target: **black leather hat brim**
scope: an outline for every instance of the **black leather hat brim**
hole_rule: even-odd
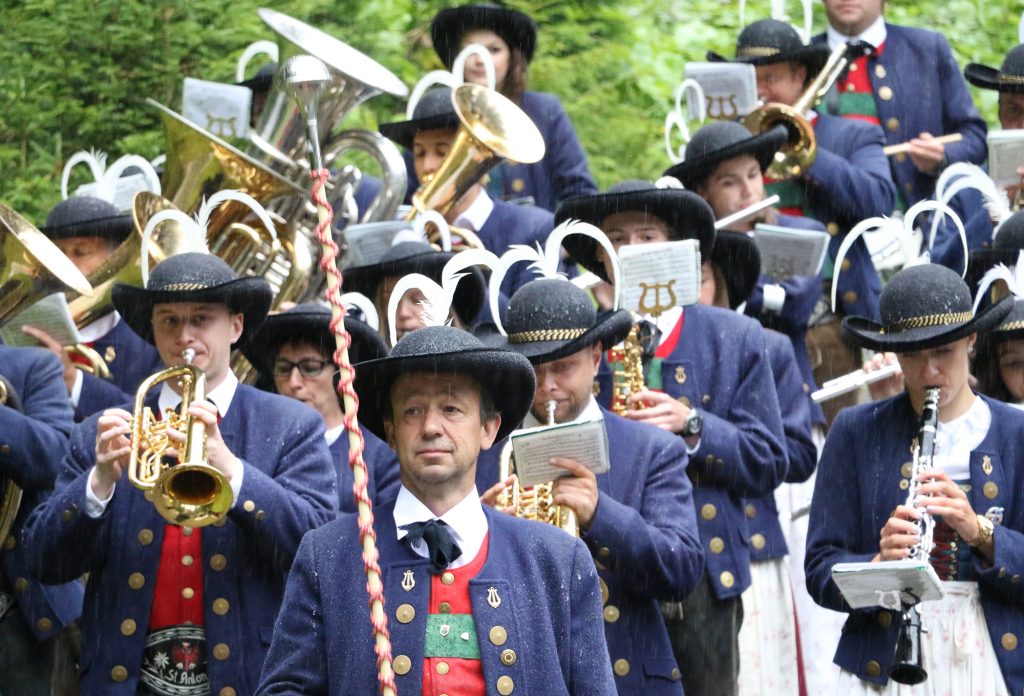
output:
[[[787,133],[784,126],[778,126],[770,130],[717,150],[705,153],[698,157],[687,159],[666,169],[663,175],[677,178],[687,189],[694,190],[722,163],[742,155],[750,155],[756,159],[763,174],[773,159],[775,154],[787,140]]]
[[[119,243],[126,239],[133,229],[133,223],[131,215],[127,213],[122,215],[73,224],[58,226],[44,226],[39,230],[53,241],[82,237],[98,237]]]
[[[331,314],[322,312],[296,312],[295,310],[268,316],[262,323],[242,350],[247,359],[263,374],[272,376],[278,349],[286,342],[300,341],[324,347],[329,357],[335,351],[336,339],[330,329]],[[354,364],[384,357],[387,353],[386,346],[378,333],[365,323],[347,316],[344,325],[352,340],[349,350],[349,361]]]
[[[134,332],[149,343],[154,343],[152,323],[154,305],[172,303],[225,303],[232,312],[243,313],[243,332],[232,347],[244,345],[254,333],[269,311],[273,298],[273,293],[268,283],[261,278],[243,277],[212,287],[194,290],[170,291],[150,290],[118,283],[112,290],[112,299],[115,309],[121,314],[122,318]]]
[[[975,63],[970,63],[964,69],[964,75],[967,81],[973,85],[983,89],[1007,93],[1024,93],[1024,82],[1016,83],[1005,82],[1000,80],[1000,71],[995,68]]]
[[[1012,309],[1006,316],[997,328],[990,332],[989,337],[992,341],[999,342],[1024,338],[1024,300],[1015,298]]]
[[[808,73],[806,79],[811,80],[819,73],[826,63],[830,54],[828,46],[824,44],[810,44],[793,51],[782,52],[769,56],[759,56],[728,58],[712,51],[706,52],[706,57],[709,62],[729,62],[750,64],[755,66],[781,63],[786,62],[797,62],[806,66]]]
[[[971,320],[957,324],[925,327],[893,333],[883,333],[883,326],[879,323],[863,317],[851,316],[844,319],[842,325],[843,332],[859,346],[873,350],[900,353],[912,352],[942,346],[965,337],[973,333],[984,333],[996,328],[1013,308],[1013,298],[1008,296],[988,308],[980,310]]]
[[[535,374],[531,365],[523,356],[511,351],[492,348],[481,348],[446,353],[417,356],[389,357],[362,363],[356,368],[355,388],[360,398],[359,420],[368,429],[382,439],[386,439],[384,417],[390,407],[391,385],[400,375],[412,373],[440,373],[447,372],[470,375],[479,381],[482,387],[491,397],[502,418],[495,442],[502,440],[520,425],[532,404],[536,388]]]

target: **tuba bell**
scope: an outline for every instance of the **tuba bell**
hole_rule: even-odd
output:
[[[21,488],[17,486],[9,476],[0,474],[0,545],[7,539],[20,507],[23,493]],[[13,387],[7,379],[0,374],[0,408],[7,407],[19,412],[24,412],[18,395]],[[2,554],[2,545],[0,550]]]
[[[233,492],[225,475],[207,463],[205,423],[187,414],[192,402],[205,400],[206,375],[191,363],[195,355],[194,349],[184,349],[183,354],[184,364],[167,368],[147,378],[139,387],[135,397],[131,425],[131,449],[128,472],[131,483],[144,491],[161,516],[171,524],[202,527],[218,521],[227,514],[233,503]],[[147,393],[153,388],[175,379],[181,390],[182,401],[178,411],[168,411],[164,420],[156,420],[150,408],[144,404]],[[166,434],[168,427],[186,434],[187,442],[174,458],[167,456],[166,451],[175,447]]]
[[[771,178],[781,180],[802,176],[815,160],[817,147],[813,127],[806,117],[806,112],[816,106],[826,95],[848,64],[850,47],[843,43],[832,51],[825,65],[793,106],[777,103],[765,104],[743,118],[742,122],[755,136],[780,126],[786,129],[788,136],[787,142],[775,156],[766,173]]]

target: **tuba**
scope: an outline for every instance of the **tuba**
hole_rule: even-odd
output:
[[[512,507],[514,516],[554,525],[575,537],[579,537],[579,523],[576,514],[571,508],[553,503],[553,491],[554,481],[526,488],[521,486],[517,480],[498,496],[496,505],[500,507]],[[500,480],[505,481],[514,471],[514,463],[511,442],[507,442],[503,448],[500,456],[499,473]],[[555,401],[549,401],[546,405],[549,425],[555,425],[555,410],[557,405]]]
[[[8,536],[15,520],[21,503],[23,492],[8,476],[0,474],[0,550]],[[19,396],[6,378],[0,375],[0,407],[8,407],[20,412],[24,411]]]
[[[184,364],[168,368],[148,377],[139,387],[135,397],[131,427],[132,448],[128,468],[129,479],[137,488],[142,489],[164,519],[173,524],[201,527],[217,522],[227,514],[233,503],[233,493],[226,476],[207,463],[205,423],[188,415],[192,402],[205,399],[206,375],[191,363],[195,355],[193,348],[183,351]],[[168,411],[164,420],[156,420],[150,408],[143,404],[149,390],[170,380],[176,380],[181,389],[182,402],[177,412]],[[176,458],[167,457],[166,450],[174,447],[165,432],[169,428],[185,433],[187,440]]]
[[[820,102],[838,79],[849,62],[849,47],[844,43],[831,53],[825,65],[793,106],[777,103],[765,104],[743,118],[742,123],[754,134],[761,134],[781,125],[788,133],[788,141],[775,156],[766,173],[771,178],[781,180],[802,176],[816,159],[816,139],[812,125],[804,114]]]
[[[524,164],[539,162],[545,154],[545,144],[542,136],[530,117],[511,101],[497,92],[476,84],[464,84],[452,90],[452,101],[460,123],[456,138],[447,157],[438,170],[412,196],[413,210],[407,219],[429,210],[436,210],[442,214],[447,213],[467,191],[489,171],[505,159]],[[484,246],[476,235],[464,230],[456,230],[467,246],[480,248]],[[435,229],[427,238],[432,243],[437,243],[439,232]]]

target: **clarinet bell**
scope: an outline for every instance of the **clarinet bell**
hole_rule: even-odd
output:
[[[897,644],[894,663],[890,675],[891,679],[898,683],[909,685],[917,685],[927,680],[927,673],[923,667],[922,661],[921,640],[922,629],[920,614],[915,607],[909,607],[903,614],[903,620]]]

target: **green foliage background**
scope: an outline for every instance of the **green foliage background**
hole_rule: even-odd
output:
[[[273,38],[254,11],[266,5],[309,22],[359,49],[394,71],[411,87],[424,72],[441,66],[430,46],[428,29],[431,16],[447,3],[421,0],[16,0],[6,0],[0,32],[0,199],[39,224],[59,198],[60,175],[65,160],[76,150],[94,148],[109,152],[111,161],[128,151],[151,158],[164,150],[159,118],[143,101],[150,96],[177,109],[184,76],[231,82],[237,57],[252,40]],[[709,48],[729,55],[739,28],[739,0],[524,0],[508,3],[531,14],[541,26],[537,56],[530,69],[530,87],[559,94],[572,118],[601,188],[626,177],[655,177],[669,163],[663,148],[663,121],[686,61],[701,60]],[[998,66],[1005,51],[1015,44],[1022,3],[1003,0],[888,0],[887,18],[893,22],[938,30],[947,36],[961,65],[974,61]],[[378,97],[350,116],[343,125],[371,125],[400,117],[405,104],[393,98]],[[995,124],[995,94],[970,88],[986,119]],[[769,16],[769,0],[747,2],[746,22]],[[824,28],[824,7],[815,1],[815,32]],[[800,22],[800,3],[790,0],[790,13]]]

